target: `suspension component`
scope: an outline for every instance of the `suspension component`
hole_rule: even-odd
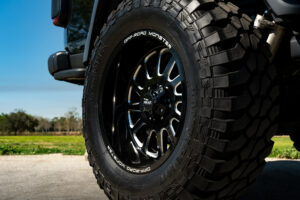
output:
[[[270,58],[271,63],[274,59],[282,41],[284,37],[285,32],[285,28],[282,26],[275,23],[275,21],[271,21],[266,18],[264,14],[264,16],[260,15],[257,15],[255,20],[254,23],[254,27],[261,30],[269,30],[270,32],[266,42],[268,43],[270,47],[270,51],[272,55]]]

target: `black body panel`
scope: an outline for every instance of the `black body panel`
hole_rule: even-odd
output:
[[[268,7],[271,13],[273,13],[276,22],[281,24],[285,27],[291,30],[296,32],[300,32],[300,23],[299,19],[300,15],[300,1],[298,0],[265,0]]]
[[[300,15],[300,1],[298,0],[266,0],[266,1],[269,5],[272,10],[277,16],[281,17],[295,15]]]

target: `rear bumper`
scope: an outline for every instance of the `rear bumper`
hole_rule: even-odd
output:
[[[66,52],[60,51],[62,52],[57,52],[51,55],[48,60],[48,68],[49,72],[56,80],[65,81],[82,85],[84,83],[86,68],[82,63],[83,53],[70,55]]]

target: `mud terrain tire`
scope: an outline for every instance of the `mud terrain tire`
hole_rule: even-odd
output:
[[[252,27],[252,20],[233,4],[215,0],[126,0],[121,3],[116,10],[111,13],[95,44],[85,83],[83,101],[83,113],[84,135],[90,163],[99,185],[110,199],[130,200],[137,199],[238,199],[261,171],[265,164],[265,158],[271,151],[273,143],[270,139],[276,131],[277,127],[276,120],[279,112],[278,101],[279,89],[276,85],[276,70],[267,62],[270,55],[268,49],[262,41],[262,35]],[[101,84],[106,81],[106,73],[109,67],[108,61],[117,45],[131,33],[143,29],[154,30],[162,34],[174,47],[182,60],[183,67],[186,75],[187,103],[185,120],[179,141],[170,157],[157,169],[148,173],[140,174],[132,173],[122,168],[116,161],[108,150],[104,137],[107,133],[100,125],[100,118],[108,113],[99,112],[99,107],[104,106],[98,101],[104,96],[101,92]]]

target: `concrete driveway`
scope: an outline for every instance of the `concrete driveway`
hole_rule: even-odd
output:
[[[51,155],[44,155],[42,156],[0,156],[0,200],[97,200],[105,200],[107,199],[98,187],[91,168],[83,156],[73,156]]]
[[[0,157],[0,200],[95,200],[108,200],[97,185],[91,169],[88,164],[82,156],[43,155],[45,156],[4,156]],[[242,199],[243,200],[296,200],[300,199],[300,161],[274,161],[268,163],[262,174],[256,182]]]

